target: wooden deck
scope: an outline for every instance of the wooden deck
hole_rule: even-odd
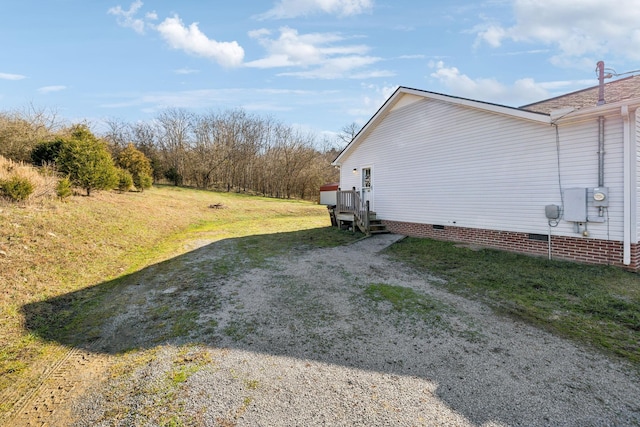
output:
[[[388,232],[380,220],[376,218],[376,214],[370,210],[369,201],[363,202],[359,194],[355,189],[346,191],[338,190],[337,192],[335,214],[339,226],[345,223],[351,222],[354,232],[356,227],[362,232],[367,235],[384,233]]]

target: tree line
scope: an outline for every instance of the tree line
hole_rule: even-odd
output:
[[[149,173],[154,182],[226,191],[242,192],[280,198],[297,198],[314,200],[318,197],[320,184],[338,180],[338,171],[329,164],[338,154],[337,141],[318,141],[317,137],[269,118],[250,114],[241,109],[197,114],[184,109],[171,108],[158,113],[153,120],[134,123],[113,119],[107,121],[107,130],[94,138],[104,144],[114,161],[120,165],[134,149],[148,159],[150,167]],[[28,113],[0,113],[0,155],[16,161],[33,162],[32,154],[37,147],[43,149],[43,142],[50,142],[75,134],[91,140],[95,135],[87,135],[88,127],[80,130],[79,125],[61,126],[53,114],[32,110]],[[338,137],[343,140],[352,137],[355,128],[349,124]]]

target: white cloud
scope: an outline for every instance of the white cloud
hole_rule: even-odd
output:
[[[62,85],[51,85],[53,86],[48,86],[42,87],[37,89],[38,92],[44,94],[48,94],[48,93],[61,91],[67,89],[67,87]]]
[[[389,72],[377,70],[369,70],[365,68],[378,62],[382,59],[368,55],[369,47],[361,44],[338,44],[345,41],[344,37],[336,33],[319,33],[299,34],[297,30],[287,27],[281,27],[279,37],[272,39],[272,33],[264,29],[252,31],[248,34],[260,43],[267,50],[267,56],[261,59],[247,62],[246,66],[256,68],[298,67],[304,70],[283,72],[279,75],[294,76],[304,78],[315,78],[330,79],[359,76],[389,75]]]
[[[290,111],[294,109],[287,105],[280,105],[265,101],[261,103],[255,102],[249,102],[241,106],[242,109],[249,111],[256,111],[279,112]]]
[[[140,34],[144,33],[145,28],[145,24],[144,20],[135,17],[139,9],[143,6],[143,2],[140,0],[135,0],[130,6],[129,10],[125,10],[119,5],[115,7],[110,8],[106,13],[116,16],[118,24],[124,27],[131,28],[135,31]]]
[[[157,26],[149,22],[157,20],[159,15],[155,12],[147,12],[144,19],[136,17],[144,3],[140,0],[135,0],[130,6],[128,10],[124,10],[120,5],[109,9],[108,13],[116,16],[118,24],[124,27],[131,28],[139,34],[143,34],[147,28],[157,30],[163,38],[172,48],[182,50],[188,53],[213,60],[224,66],[231,67],[241,65],[244,57],[244,50],[236,41],[228,42],[220,42],[208,38],[198,27],[198,23],[193,23],[186,27],[177,15],[167,18]]]
[[[278,0],[274,7],[261,15],[257,16],[258,19],[281,19],[312,15],[322,13],[340,16],[341,17],[360,14],[370,11],[373,7],[373,0]]]
[[[374,78],[393,77],[397,75],[397,73],[392,71],[386,70],[371,70],[367,71],[359,72],[349,75],[349,78],[361,80]]]
[[[321,33],[299,34],[297,30],[283,26],[280,30],[280,36],[276,39],[270,38],[271,32],[267,30],[252,31],[249,35],[257,40],[267,51],[268,57],[262,60],[246,64],[253,67],[264,68],[264,64],[271,66],[305,66],[319,64],[330,55],[349,52],[354,53],[365,53],[369,48],[365,46],[352,46],[336,48],[329,44],[342,41],[343,37],[334,33]]]
[[[239,106],[254,111],[265,111],[278,112],[289,111],[303,108],[307,109],[310,98],[316,104],[328,99],[332,101],[336,98],[336,92],[330,91],[241,88],[229,88],[227,89],[211,89],[165,92],[123,93],[117,94],[110,93],[104,97],[114,102],[104,102],[101,107],[107,109],[117,109],[135,107],[147,113],[152,114],[168,107],[185,108],[190,110],[218,108],[224,107],[235,108]]]
[[[398,88],[398,85],[386,86],[380,86],[371,84],[361,85],[365,91],[367,91],[368,95],[363,96],[360,101],[360,106],[354,108],[350,108],[347,112],[350,116],[355,117],[357,122],[364,125],[370,118]]]
[[[401,59],[412,60],[415,59],[424,59],[427,57],[423,54],[410,54],[408,55],[401,55],[396,58]]]
[[[198,27],[198,23],[193,23],[186,27],[178,16],[166,19],[155,28],[172,48],[182,50],[188,53],[214,60],[224,66],[231,67],[241,65],[244,57],[244,49],[236,42],[220,42],[208,38]]]
[[[174,73],[181,75],[195,74],[200,72],[199,70],[191,69],[187,67],[183,68],[174,70]]]
[[[319,67],[312,70],[280,73],[281,76],[291,76],[312,79],[335,79],[344,77],[358,79],[377,77],[386,77],[395,75],[391,72],[382,70],[375,70],[355,72],[354,69],[365,67],[378,62],[381,58],[365,56],[346,56],[342,57],[328,59]]]
[[[456,96],[488,102],[498,103],[508,105],[521,105],[550,97],[549,89],[554,85],[537,83],[532,78],[527,78],[519,79],[509,86],[503,84],[492,78],[477,78],[473,79],[465,74],[461,73],[456,67],[448,67],[441,61],[434,63],[430,63],[430,67],[436,70],[429,75],[434,78],[447,88],[447,93]]]
[[[494,23],[475,29],[477,36],[477,43],[486,43],[492,47],[500,47],[505,40],[520,42],[537,42],[556,47],[560,52],[552,60],[557,64],[567,64],[574,63],[576,58],[588,56],[602,57],[620,55],[636,60],[640,59],[640,11],[637,0],[620,0],[608,5],[599,0],[514,0],[513,7],[516,24],[510,27]]]
[[[26,76],[17,74],[1,73],[0,74],[0,79],[7,80],[20,80],[26,78]]]
[[[508,36],[507,31],[503,28],[498,26],[490,25],[487,29],[481,30],[478,34],[478,39],[487,43],[492,47],[499,47],[501,44],[503,39]]]
[[[165,92],[152,92],[140,94],[121,94],[116,96],[123,99],[122,101],[102,104],[101,108],[122,108],[135,106],[140,107],[144,106],[145,112],[155,112],[167,107],[186,108],[190,109],[210,107],[227,99],[233,90],[222,91],[216,90],[195,90],[191,91]]]

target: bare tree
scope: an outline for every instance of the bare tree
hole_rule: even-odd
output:
[[[182,181],[185,174],[185,161],[187,157],[187,152],[191,143],[193,118],[193,115],[184,109],[178,109],[172,108],[164,111],[158,115],[157,120],[160,130],[158,143],[164,160],[168,166],[167,176],[175,185],[179,185]]]
[[[263,193],[263,195],[282,198],[300,198],[317,199],[320,185],[337,179],[337,170],[330,165],[339,151],[326,140],[318,144],[315,135],[306,134],[272,119],[252,115],[240,109],[197,115],[181,109],[169,109],[160,113],[153,122],[140,122],[128,125],[114,120],[108,122],[109,128],[106,137],[114,147],[131,142],[151,160],[156,180],[167,178],[177,184],[193,185],[199,188],[216,188],[228,191]],[[351,130],[355,135],[357,125],[353,124]]]
[[[121,151],[127,147],[127,145],[133,141],[130,124],[119,119],[112,118],[105,121],[108,128],[107,132],[102,136],[107,142],[113,158],[117,158]]]
[[[30,155],[32,151],[38,143],[50,139],[54,133],[59,132],[63,130],[63,123],[58,120],[55,110],[39,109],[31,105],[22,111],[18,111],[0,112],[0,155],[16,161],[30,161]]]
[[[345,145],[351,142],[356,135],[357,135],[361,128],[361,126],[355,122],[346,125],[342,127],[340,131],[337,135],[337,138]]]

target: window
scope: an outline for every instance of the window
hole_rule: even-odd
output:
[[[362,187],[365,188],[371,188],[371,168],[363,168],[362,171]]]

